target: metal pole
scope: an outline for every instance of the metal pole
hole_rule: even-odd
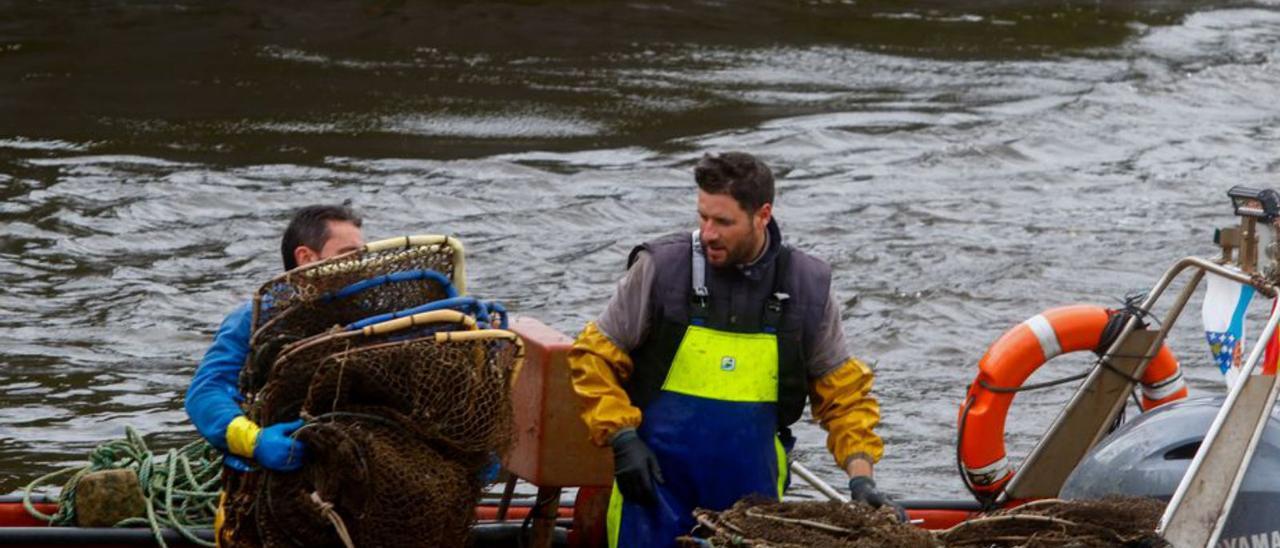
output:
[[[1280,321],[1280,306],[1272,313],[1255,346],[1210,428],[1162,517],[1158,532],[1177,546],[1211,546],[1221,533],[1243,477],[1246,472],[1277,395],[1275,376],[1252,375]]]
[[[497,512],[496,521],[502,522],[506,521],[508,512],[514,495],[514,492],[518,479],[513,473],[508,472],[509,476],[504,488]]]
[[[800,463],[796,461],[791,461],[790,466],[791,470],[824,495],[831,500],[837,502],[848,502],[846,498],[830,485],[818,477]]]

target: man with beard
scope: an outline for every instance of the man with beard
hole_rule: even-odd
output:
[[[613,446],[616,478],[607,518],[610,546],[669,546],[695,524],[691,513],[696,507],[722,511],[749,494],[780,499],[787,480],[786,449],[795,441],[787,428],[801,417],[807,397],[812,400],[812,414],[829,433],[827,445],[838,465],[849,473],[851,498],[878,507],[889,505],[902,517],[902,509],[876,488],[871,468],[882,454],[882,440],[872,431],[879,419],[878,403],[869,395],[873,371],[847,353],[837,302],[830,290],[831,268],[824,262],[783,244],[778,224],[773,220],[774,180],[769,168],[749,154],[734,152],[704,156],[695,168],[699,230],[674,234],[642,244],[631,252],[628,269],[603,313],[580,333],[568,357],[575,389],[585,404],[583,415],[594,444]]]

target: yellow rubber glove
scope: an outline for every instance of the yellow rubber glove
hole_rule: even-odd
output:
[[[628,378],[634,366],[629,355],[616,346],[592,321],[580,333],[568,355],[568,365],[571,372],[573,388],[584,403],[582,418],[587,425],[591,441],[601,447],[608,446],[610,438],[621,428],[636,427],[641,423],[641,411],[630,403],[629,398],[620,383]]]
[[[870,368],[855,358],[851,358],[837,369],[810,383],[810,395],[812,403],[812,414],[828,433],[827,445],[838,466],[845,470],[851,457],[862,455],[877,463],[883,454],[883,440],[873,431],[880,418],[879,405],[870,394],[874,376]]]
[[[227,426],[225,435],[229,452],[235,455],[252,459],[254,451],[261,428],[245,416],[241,415],[232,420]]]
[[[294,432],[305,425],[302,420],[274,424],[265,428],[260,427],[244,416],[238,416],[228,425],[226,433],[228,449],[234,455],[251,458],[264,468],[280,472],[291,472],[301,468],[306,455],[306,447],[302,442],[294,438]]]

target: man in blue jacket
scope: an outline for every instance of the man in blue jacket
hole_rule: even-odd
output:
[[[305,449],[302,443],[292,438],[291,434],[302,425],[302,420],[277,424],[262,428],[246,417],[238,403],[244,400],[238,389],[239,374],[249,352],[252,316],[251,301],[239,306],[224,319],[201,363],[186,394],[185,406],[191,420],[204,438],[228,454],[227,465],[237,468],[246,469],[243,459],[250,459],[265,469],[284,472],[296,470],[301,467]],[[282,238],[281,250],[285,271],[361,248],[365,244],[361,231],[362,219],[344,205],[311,205],[296,211]]]

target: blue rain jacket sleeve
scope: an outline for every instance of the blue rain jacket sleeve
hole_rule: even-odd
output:
[[[202,436],[218,449],[227,450],[226,430],[229,423],[238,416],[243,414],[239,404],[243,399],[239,392],[238,380],[249,350],[252,316],[252,303],[243,303],[224,319],[201,363],[186,394],[185,407],[190,419]]]

